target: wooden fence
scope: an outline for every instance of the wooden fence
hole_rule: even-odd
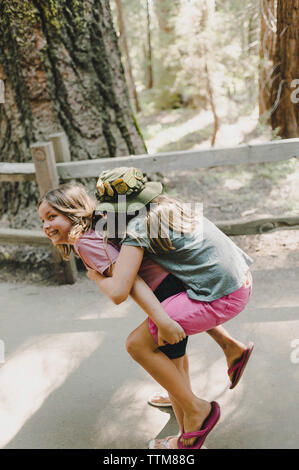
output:
[[[135,166],[150,174],[157,172],[164,173],[175,170],[188,170],[220,166],[283,161],[294,157],[299,159],[299,139],[278,140],[273,142],[251,145],[242,145],[237,147],[171,152],[157,154],[119,157],[71,162],[69,149],[64,132],[50,135],[49,141],[36,143],[31,146],[31,151],[33,163],[0,163],[0,181],[36,181],[41,195],[59,185],[59,179],[65,180],[94,177],[105,169],[121,166]],[[74,257],[68,262],[62,261],[58,252],[41,230],[29,230],[1,229],[0,234],[0,244],[24,244],[50,247],[54,256],[56,271],[56,276],[59,283],[74,283],[77,277],[77,272]],[[215,223],[228,236],[257,234],[271,232],[276,230],[299,229],[299,216],[285,217],[258,218],[245,221],[241,219]]]

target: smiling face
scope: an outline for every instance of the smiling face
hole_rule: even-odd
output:
[[[67,217],[56,210],[48,203],[44,200],[40,205],[38,209],[39,214],[41,220],[43,224],[43,228],[44,232],[51,240],[54,245],[63,244],[71,244],[69,240],[69,233],[72,227],[72,223]]]

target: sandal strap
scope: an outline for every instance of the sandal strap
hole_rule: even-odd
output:
[[[229,368],[227,372],[228,372],[228,375],[232,374],[230,373],[232,372],[241,367],[240,366],[241,361],[238,362],[238,363],[233,366]]]
[[[192,437],[198,438],[202,436],[202,435],[206,433],[206,429],[201,430],[192,432],[182,433],[182,435],[181,437],[185,439],[194,438]]]

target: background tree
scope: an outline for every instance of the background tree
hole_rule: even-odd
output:
[[[120,49],[124,56],[124,68],[126,72],[126,76],[128,77],[128,82],[130,94],[131,94],[133,103],[134,103],[136,112],[140,112],[141,111],[133,73],[132,67],[128,45],[127,41],[126,24],[123,13],[122,4],[121,0],[115,0],[116,5],[117,9],[118,25],[119,29],[119,43]]]
[[[279,128],[278,135],[284,138],[291,138],[298,137],[299,133],[299,113],[298,100],[295,92],[298,87],[299,69],[299,57],[298,53],[299,45],[299,0],[277,0],[277,21],[276,46],[274,60],[274,64],[276,68],[276,74],[272,85],[271,94],[271,98],[273,109],[271,116],[271,124],[273,129]]]
[[[155,97],[156,101],[161,103],[161,108],[169,108],[180,105],[180,99],[175,84],[177,71],[180,67],[178,61],[178,56],[175,52],[176,46],[176,19],[180,12],[181,0],[154,0],[153,4],[157,22],[157,45],[155,49],[154,64],[155,62],[155,82],[156,90]]]
[[[72,160],[100,158],[142,153],[146,151],[143,140],[130,107],[126,85],[108,0],[12,0],[2,0],[0,10],[0,78],[4,80],[6,92],[6,102],[0,105],[0,161],[22,162],[31,160],[29,146],[36,141],[46,139],[48,134],[64,130],[69,140]],[[2,184],[0,189],[1,209],[2,213],[8,210],[16,211],[27,206],[32,198],[36,199],[36,185],[32,183]]]
[[[260,0],[260,19],[261,23],[260,36],[260,61],[259,84],[259,113],[260,117],[266,120],[270,117],[272,105],[271,100],[271,84],[273,77],[275,74],[274,58],[276,35],[276,12],[277,0]]]
[[[152,47],[151,18],[150,13],[149,0],[146,0],[146,26],[147,36],[146,45],[144,46],[146,61],[145,73],[146,79],[146,86],[149,90],[153,88],[154,79],[153,76],[153,58]]]

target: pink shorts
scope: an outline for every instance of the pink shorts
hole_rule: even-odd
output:
[[[246,306],[250,298],[252,287],[252,278],[249,272],[246,282],[242,287],[230,294],[211,302],[205,302],[194,300],[188,297],[187,292],[182,292],[172,296],[163,301],[162,304],[165,310],[171,318],[180,324],[188,336],[209,330],[228,321],[240,313]],[[157,327],[149,317],[148,322],[150,332],[157,343]]]

